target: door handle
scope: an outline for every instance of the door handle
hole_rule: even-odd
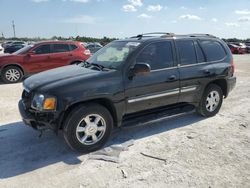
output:
[[[72,54],[68,54],[68,56],[74,56]]]
[[[172,75],[168,77],[168,80],[171,81],[175,81],[176,80],[176,76],[174,75]]]
[[[208,75],[212,74],[211,73],[211,71],[207,69],[203,71],[205,72],[204,73]]]

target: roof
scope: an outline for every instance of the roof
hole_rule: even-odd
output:
[[[195,34],[197,33],[192,34],[178,35],[173,33],[155,32],[154,33],[150,33],[140,34],[127,39],[124,39],[124,41],[140,41],[144,42],[145,41],[152,40],[167,39],[173,39],[171,38],[177,39],[182,38],[180,39],[187,38],[206,38],[217,39],[217,37],[209,34]]]

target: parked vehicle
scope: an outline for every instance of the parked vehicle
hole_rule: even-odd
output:
[[[92,54],[96,52],[103,47],[100,43],[88,43],[90,44],[86,44],[85,47],[90,50],[90,51]]]
[[[12,45],[8,46],[4,49],[4,53],[8,53],[11,54],[19,50],[25,46],[26,45],[19,44],[15,44],[17,45]]]
[[[10,45],[14,42],[12,41],[7,41],[3,43],[2,42],[2,47],[5,48],[9,45]]]
[[[246,52],[246,47],[242,47],[235,44],[230,44],[232,43],[228,44],[228,46],[230,49],[232,54],[245,54]]]
[[[23,77],[26,77],[32,74],[62,66],[79,63],[88,59],[90,55],[90,51],[77,42],[63,41],[48,41],[44,42],[40,42],[33,45],[29,45],[10,55],[2,56],[0,58],[0,71],[2,79],[7,83],[15,83],[21,81]]]
[[[2,45],[0,45],[0,54],[3,54],[4,52],[4,47],[3,49]]]
[[[246,47],[247,54],[248,53],[250,53],[250,41],[249,41],[245,43]]]
[[[172,113],[176,113],[177,106],[180,111],[184,110],[186,105],[193,105],[199,114],[206,117],[214,116],[220,109],[223,100],[235,86],[236,80],[234,73],[234,67],[233,58],[229,48],[224,42],[214,36],[198,34],[188,35],[178,35],[166,33],[160,35],[149,37],[154,34],[139,35],[128,39],[113,41],[98,51],[84,63],[74,66],[68,66],[40,73],[25,80],[23,84],[24,90],[18,106],[24,123],[38,130],[51,129],[56,132],[62,128],[64,137],[71,148],[81,152],[87,152],[99,149],[106,143],[114,127],[127,126],[147,123],[158,118],[162,119]]]

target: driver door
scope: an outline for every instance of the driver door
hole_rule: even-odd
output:
[[[145,110],[167,105],[177,103],[179,96],[179,73],[175,61],[174,55],[173,40],[167,40],[165,41],[155,42],[150,44],[143,49],[137,56],[135,63],[146,63],[151,66],[151,71],[147,74],[141,74],[135,75],[132,79],[126,78],[125,89],[126,104],[127,108],[126,112],[131,113]]]

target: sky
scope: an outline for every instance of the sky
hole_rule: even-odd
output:
[[[178,34],[199,33],[207,33],[215,35],[222,38],[230,38],[235,37],[245,39],[250,37],[250,0],[154,0],[0,0],[0,34],[3,33],[5,37],[13,37],[13,32],[11,23],[13,19],[15,23],[17,37],[42,37],[49,38],[53,36],[73,37],[80,36],[101,37],[105,36],[110,37],[123,38],[133,36],[140,33],[155,32],[169,32]]]

